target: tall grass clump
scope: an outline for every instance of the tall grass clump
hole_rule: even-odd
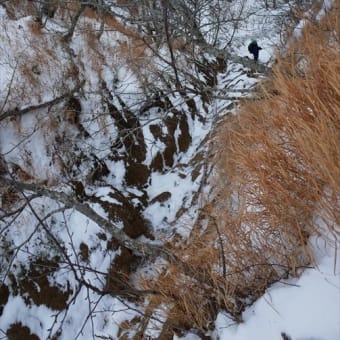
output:
[[[340,154],[339,150],[340,134],[340,48],[339,1],[334,1],[332,10],[321,19],[307,23],[298,39],[290,42],[288,49],[273,67],[273,74],[261,87],[260,93],[252,100],[242,103],[240,111],[236,116],[227,117],[219,127],[213,148],[216,158],[215,195],[211,202],[205,206],[191,236],[185,244],[169,246],[179,260],[165,266],[154,280],[144,280],[143,285],[158,292],[154,297],[155,305],[168,305],[168,323],[206,330],[219,309],[225,309],[236,321],[240,321],[242,310],[260,296],[269,285],[290,275],[298,275],[305,266],[313,265],[313,258],[309,243],[310,236],[317,236],[337,248],[340,229]]]
[[[279,279],[281,275],[296,274],[298,268],[314,262],[308,241],[311,234],[321,238],[334,247],[338,246],[340,218],[340,63],[339,53],[340,47],[339,1],[335,1],[333,9],[320,20],[311,21],[306,24],[298,40],[292,41],[285,55],[281,56],[273,68],[273,75],[262,87],[258,98],[244,103],[238,115],[228,119],[220,128],[217,147],[219,175],[217,185],[221,189],[214,210],[222,234],[225,238],[224,250],[227,255],[228,267],[242,271],[242,268],[253,268],[251,274],[247,269],[242,272],[242,283],[251,289],[265,287],[267,282],[272,282]]]

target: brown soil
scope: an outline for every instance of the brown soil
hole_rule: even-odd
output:
[[[30,329],[26,326],[24,326],[20,323],[15,323],[17,324],[12,324],[6,333],[8,340],[40,340],[38,336],[34,334],[31,333]]]
[[[9,294],[9,289],[7,285],[3,284],[0,287],[0,315],[1,317],[4,307],[6,304],[8,300]]]
[[[117,255],[111,265],[110,269],[108,273],[106,285],[106,290],[110,292],[110,294],[123,296],[127,298],[131,298],[135,297],[129,289],[130,287],[129,283],[130,277],[131,272],[138,262],[138,257],[132,254],[130,250],[124,247],[120,247],[121,251],[120,255]]]
[[[158,172],[162,173],[164,169],[164,163],[162,155],[159,151],[153,159],[150,165],[150,169],[154,171],[158,171]]]
[[[77,181],[73,181],[72,185],[77,196],[78,200],[83,201],[81,202],[88,201],[98,203],[105,211],[108,215],[109,219],[113,222],[118,221],[122,221],[124,225],[123,230],[126,234],[132,238],[136,238],[142,235],[149,237],[151,236],[149,230],[149,225],[148,221],[144,219],[140,212],[136,207],[131,204],[130,200],[117,191],[109,194],[112,198],[117,200],[121,204],[116,204],[106,201],[101,200],[99,197],[86,195],[83,184]],[[96,235],[101,238],[106,237],[105,234]],[[116,247],[116,243],[114,242],[110,245],[114,248]],[[108,243],[108,247],[109,245],[110,241]]]
[[[24,297],[26,303],[29,304],[33,303],[36,305],[45,305],[54,310],[62,310],[66,308],[68,299],[72,292],[69,286],[65,291],[64,287],[58,286],[54,286],[49,283],[48,277],[56,271],[59,267],[58,260],[52,260],[38,259],[33,263],[31,263],[28,272],[26,269],[22,269],[22,274],[21,278],[15,278],[11,276],[13,290],[14,294],[19,294]]]
[[[166,117],[165,124],[168,130],[168,134],[163,136],[161,126],[154,124],[149,127],[151,132],[155,139],[158,139],[164,143],[166,147],[163,153],[157,152],[151,163],[150,168],[155,171],[163,172],[166,167],[172,167],[174,164],[174,155],[178,152],[186,152],[188,149],[192,140],[189,131],[189,127],[187,122],[187,118],[185,114],[180,112],[176,112],[178,113],[172,117]],[[174,135],[175,131],[179,126],[180,132],[177,142],[178,142],[178,149],[177,151],[176,141]]]
[[[143,218],[138,209],[131,204],[130,200],[125,197],[117,192],[114,194],[110,194],[111,197],[118,200],[122,204],[114,204],[110,202],[100,200],[100,198],[93,196],[88,198],[93,202],[95,202],[101,205],[108,215],[109,219],[114,222],[115,221],[122,221],[124,225],[123,230],[126,234],[132,238],[136,238],[142,235],[148,236],[150,232],[149,231],[148,221]]]
[[[191,136],[189,132],[189,127],[186,116],[183,113],[179,122],[179,127],[181,132],[178,138],[178,144],[180,153],[181,152],[186,152],[188,149],[192,140]]]
[[[106,176],[110,174],[110,170],[108,168],[106,164],[103,160],[96,159],[94,164],[94,168],[90,174],[88,178],[88,181],[93,183],[94,182],[101,179],[101,178]]]
[[[111,103],[106,103],[108,104],[109,112],[113,119],[115,119],[116,125],[120,132],[120,134],[115,144],[114,149],[118,145],[124,145],[128,158],[132,161],[137,163],[141,163],[145,160],[146,156],[146,147],[142,130],[139,121],[134,114],[127,109],[125,104],[122,100],[118,98],[120,100],[120,104],[124,113],[124,117],[122,116],[122,112],[115,106]]]
[[[4,191],[1,196],[1,200],[0,201],[2,209],[6,210],[4,211],[11,209],[14,204],[20,200],[20,194],[14,189],[10,187]]]
[[[162,141],[166,144],[166,148],[164,151],[164,158],[166,166],[171,167],[173,166],[174,162],[174,155],[177,151],[176,143],[174,135],[178,124],[178,119],[175,115],[172,117],[167,117],[165,121],[165,124],[168,130],[168,131],[167,135],[163,137]]]
[[[157,139],[161,139],[162,137],[162,130],[160,126],[155,124],[153,124],[149,126],[150,131],[156,140]]]
[[[162,203],[166,201],[171,197],[171,193],[169,192],[164,192],[160,194],[153,198],[150,202],[150,204],[156,203],[157,202]]]
[[[151,172],[149,168],[145,165],[132,162],[127,166],[125,179],[128,186],[132,186],[143,187],[148,181],[151,174]]]
[[[79,255],[81,260],[85,262],[87,262],[89,260],[90,252],[89,248],[86,244],[82,242],[79,247]]]

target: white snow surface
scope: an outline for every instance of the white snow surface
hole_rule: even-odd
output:
[[[333,340],[340,339],[340,269],[338,265],[334,273],[335,251],[322,244],[318,244],[317,240],[313,238],[314,254],[318,254],[316,261],[316,268],[306,269],[298,279],[272,285],[261,298],[245,311],[242,315],[244,322],[238,325],[232,323],[226,314],[220,313],[216,321],[216,330],[213,338],[224,340],[261,340],[265,339],[278,340],[282,339],[281,333],[285,333],[294,340]],[[337,264],[340,260],[340,256],[337,253]]]

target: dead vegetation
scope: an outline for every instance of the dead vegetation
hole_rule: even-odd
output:
[[[152,282],[148,279],[141,280],[144,288],[153,289],[161,293],[154,298],[154,305],[172,306],[167,313],[170,323],[183,329],[193,327],[206,331],[220,308],[224,309],[238,321],[245,306],[261,296],[269,285],[292,275],[299,275],[302,269],[314,262],[309,243],[309,236],[315,236],[323,239],[334,247],[338,247],[340,216],[339,202],[340,188],[340,152],[338,143],[340,139],[340,61],[338,57],[340,28],[337,1],[332,11],[319,21],[307,23],[300,39],[292,42],[285,56],[281,57],[273,69],[273,77],[262,90],[261,99],[244,103],[239,114],[233,117],[228,117],[220,127],[213,147],[219,175],[215,179],[215,198],[202,211],[201,217],[187,243],[181,246],[169,245],[183,262],[169,265],[161,269],[157,278]]]

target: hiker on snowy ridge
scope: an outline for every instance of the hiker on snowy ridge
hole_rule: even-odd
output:
[[[248,50],[252,55],[253,53],[254,58],[254,61],[257,62],[259,56],[259,52],[262,48],[258,46],[257,42],[254,38],[248,46]]]

